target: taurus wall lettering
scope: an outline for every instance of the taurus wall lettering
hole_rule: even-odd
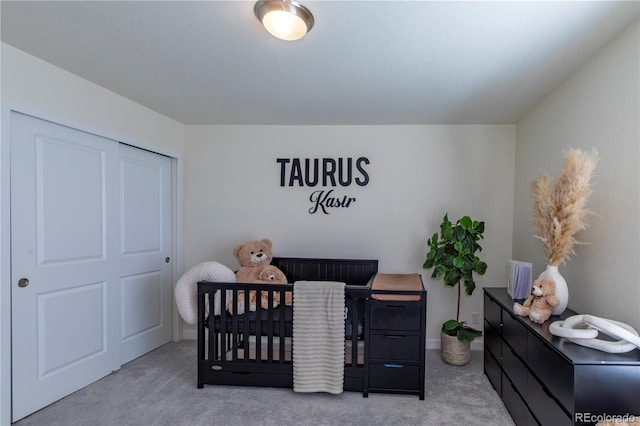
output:
[[[300,186],[315,187],[319,185],[325,188],[329,187],[333,189],[322,189],[313,191],[309,196],[309,200],[313,205],[307,210],[311,215],[319,211],[325,214],[330,214],[329,209],[346,208],[356,202],[356,198],[348,195],[339,195],[335,193],[333,188],[340,186],[347,187],[353,184],[360,186],[366,186],[369,182],[369,175],[365,168],[371,162],[365,157],[355,158],[304,158],[276,158],[277,162],[280,166],[280,187],[286,187]]]

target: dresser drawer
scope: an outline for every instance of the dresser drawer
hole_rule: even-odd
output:
[[[522,395],[526,395],[528,370],[516,354],[514,350],[503,343],[502,363],[502,367],[505,373],[516,388]]]
[[[547,387],[542,385],[535,377],[530,374],[527,381],[527,402],[537,420],[543,425],[548,425],[561,426],[565,425],[570,426],[572,423],[572,419],[561,407],[556,400],[552,398],[551,393]]]
[[[574,378],[573,375],[573,366],[568,362],[559,354],[541,340],[531,333],[528,338],[528,364],[530,369],[558,401],[563,404],[567,411],[571,412],[574,410],[573,389]]]
[[[503,381],[504,385],[503,390],[502,399],[505,406],[509,412],[516,426],[533,426],[538,424],[529,410],[521,395],[518,392],[513,384],[504,376]]]
[[[370,301],[370,313],[369,324],[371,329],[390,330],[398,330],[419,331],[421,328],[421,302]]]
[[[420,387],[419,379],[420,380],[419,365],[408,365],[401,363],[385,363],[381,364],[375,363],[370,363],[369,382],[369,387],[376,388],[394,390],[418,390]]]
[[[496,330],[485,320],[484,335],[484,340],[485,348],[486,346],[497,360],[501,359],[502,353],[502,340],[500,336]]]
[[[390,360],[394,361],[399,360],[419,361],[420,357],[420,335],[406,335],[400,334],[388,333],[386,334],[371,334],[369,338],[370,358],[375,359]]]
[[[484,317],[487,322],[499,333],[501,328],[502,320],[502,308],[492,299],[486,294],[484,296]]]
[[[523,324],[512,315],[505,311],[503,312],[502,325],[503,323],[502,332],[502,338],[513,348],[523,361],[527,362],[527,336],[529,333]]]
[[[502,372],[499,361],[494,358],[490,351],[485,348],[484,353],[484,371],[487,377],[499,396],[502,396]]]

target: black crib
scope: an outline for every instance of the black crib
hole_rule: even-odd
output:
[[[200,389],[206,384],[282,387],[293,388],[293,372],[291,345],[293,308],[285,305],[285,294],[293,291],[293,284],[263,284],[198,282],[198,363],[197,384]],[[370,292],[371,283],[378,269],[378,260],[288,258],[273,258],[272,263],[283,271],[290,283],[301,280],[312,281],[336,281],[346,283],[345,294],[345,370],[344,389],[348,391],[364,391],[364,355],[365,303]],[[258,302],[255,312],[249,310],[249,297],[244,298],[244,314],[238,315],[224,311],[228,301],[227,290],[229,290],[234,313],[236,312],[239,292],[257,291],[257,301],[264,292],[268,293],[269,306],[263,309]],[[222,315],[213,315],[215,295],[218,290]],[[279,300],[279,305],[274,307],[273,299]],[[207,316],[207,304],[211,309],[211,315]]]

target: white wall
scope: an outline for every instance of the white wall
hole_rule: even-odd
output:
[[[604,48],[550,96],[522,119],[517,126],[517,136],[513,252],[515,257],[533,262],[536,276],[545,268],[541,242],[532,237],[535,232],[530,220],[532,207],[528,182],[543,170],[557,178],[562,164],[562,151],[570,147],[589,149],[596,147],[602,156],[592,182],[594,191],[587,206],[597,214],[587,219],[589,228],[577,234],[576,239],[590,243],[576,247],[576,256],[559,268],[568,283],[570,293],[569,308],[582,313],[588,313],[625,322],[640,329],[640,134],[640,91],[639,26],[637,21]]]
[[[478,286],[505,286],[506,262],[511,257],[515,128],[511,125],[488,126],[188,126],[186,135],[185,166],[185,202],[184,265],[186,269],[202,261],[216,260],[234,269],[239,266],[232,252],[234,246],[247,240],[269,237],[274,241],[274,255],[311,257],[378,258],[380,272],[405,273],[422,272],[428,292],[428,339],[439,339],[439,330],[443,321],[455,316],[456,291],[428,278],[431,272],[422,270],[428,237],[437,231],[445,213],[455,220],[466,214],[486,222],[486,233],[481,256],[490,265],[487,274],[477,279]],[[356,201],[348,208],[336,209],[329,214],[308,214],[310,193],[319,187],[280,187],[280,170],[276,158],[355,158],[368,157],[370,181],[367,186],[336,187],[335,193],[356,197]],[[472,312],[482,312],[482,292],[479,288],[471,298],[463,298],[462,317],[470,322]]]
[[[1,85],[2,105],[2,143],[0,147],[0,182],[2,202],[0,212],[0,413],[0,424],[10,424],[10,363],[11,349],[10,326],[10,298],[11,284],[10,280],[9,213],[9,109],[14,109],[58,122],[178,158],[183,156],[184,129],[183,125],[76,76],[53,66],[6,44],[2,43],[0,52],[2,63]],[[179,204],[174,213],[181,215]]]

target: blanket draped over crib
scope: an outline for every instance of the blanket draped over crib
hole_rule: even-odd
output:
[[[343,392],[345,347],[344,343],[345,329],[345,283],[326,281],[296,281],[294,285],[293,324],[292,343],[293,349],[293,389],[297,392],[323,392],[338,394]]]

